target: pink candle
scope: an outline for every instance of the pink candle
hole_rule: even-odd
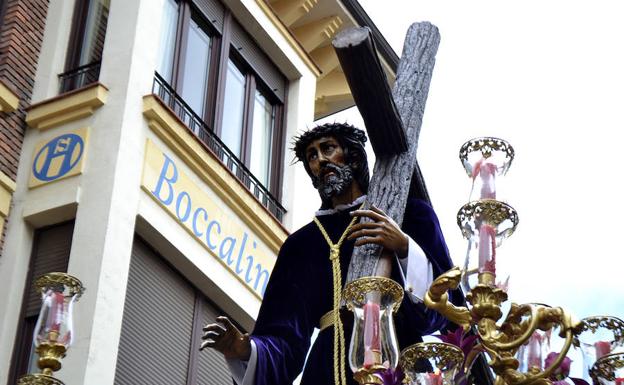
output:
[[[52,292],[50,296],[51,302],[50,309],[47,320],[46,324],[49,331],[53,331],[57,333],[57,335],[60,330],[61,324],[63,318],[64,306],[64,298],[63,293],[56,292]],[[52,336],[55,338],[58,336]]]
[[[369,300],[364,306],[364,345],[365,349],[364,356],[364,367],[368,368],[376,364],[381,364],[381,345],[379,333],[380,325],[380,305]]]
[[[496,165],[487,161],[482,157],[475,165],[473,172],[473,182],[478,175],[482,182],[480,194],[480,199],[496,199],[495,178],[497,168]]]
[[[485,224],[479,228],[479,272],[488,272],[495,273],[495,257],[496,249],[495,228],[489,225]]]
[[[533,368],[542,369],[541,344],[541,338],[539,334],[535,333],[529,339],[527,359],[528,368]]]
[[[609,354],[611,351],[611,345],[609,341],[599,341],[594,344],[596,352],[596,359],[599,359],[605,355]]]
[[[425,373],[426,379],[426,385],[442,385],[443,383],[441,374],[437,371],[434,373]]]

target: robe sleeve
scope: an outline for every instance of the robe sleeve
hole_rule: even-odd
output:
[[[431,266],[434,279],[452,267],[452,262],[436,215],[431,206],[423,200],[417,199],[410,199],[407,205],[402,227],[403,231],[411,237],[423,251]],[[420,335],[430,334],[445,327],[447,320],[440,314],[435,311],[428,309],[421,303],[415,303],[405,296],[398,315],[397,330],[402,322],[412,335],[408,339],[416,339]],[[455,290],[449,294],[451,302],[458,304],[463,302],[461,291]],[[423,281],[428,277],[422,277]]]
[[[406,293],[414,303],[418,303],[423,302],[424,295],[433,281],[433,269],[423,250],[412,238],[408,236],[408,253],[407,257],[398,259],[402,276],[405,280],[404,288]]]
[[[254,385],[267,385],[291,383],[296,378],[303,368],[305,357],[310,345],[310,340],[315,324],[310,315],[309,297],[311,293],[303,291],[307,288],[309,291],[311,286],[305,284],[305,268],[298,258],[294,241],[289,237],[280,250],[277,261],[270,278],[251,339],[256,344],[257,356]]]

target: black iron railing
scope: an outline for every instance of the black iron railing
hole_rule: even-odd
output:
[[[152,93],[160,98],[176,115],[213,153],[249,190],[280,222],[282,220],[286,210],[272,194],[268,190],[249,170],[238,158],[216,135],[200,116],[195,113],[191,108],[157,72],[155,75]]]
[[[76,68],[58,75],[60,82],[60,93],[71,91],[96,82],[99,80],[101,61],[96,61]]]

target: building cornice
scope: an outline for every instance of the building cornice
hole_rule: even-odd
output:
[[[30,127],[43,130],[57,126],[93,115],[96,109],[105,104],[107,100],[108,88],[99,82],[94,84],[54,97],[32,105],[27,110],[26,122]]]
[[[0,79],[0,112],[10,113],[14,111],[18,108],[19,104],[19,97]]]
[[[8,176],[1,171],[0,172],[0,221],[2,221],[7,217],[9,212],[11,199],[12,195],[16,188],[15,182]],[[2,223],[0,223],[0,232],[2,227]]]
[[[317,78],[321,75],[321,71],[317,65],[311,58],[307,51],[303,47],[299,41],[294,37],[290,31],[278,17],[270,6],[265,0],[256,0],[257,4],[265,14],[277,28],[290,45],[297,53],[307,66]]]

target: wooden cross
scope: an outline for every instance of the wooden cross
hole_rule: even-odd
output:
[[[430,201],[416,158],[417,145],[437,50],[440,40],[438,28],[427,22],[412,24],[407,33],[392,93],[376,52],[370,30],[366,28],[351,28],[343,31],[334,38],[333,45],[357,106],[363,118],[376,158],[368,193],[368,201],[391,217],[397,224],[401,225],[408,197],[413,196]],[[365,276],[375,275],[382,247],[375,245],[367,245],[354,248],[347,276],[347,282]]]

